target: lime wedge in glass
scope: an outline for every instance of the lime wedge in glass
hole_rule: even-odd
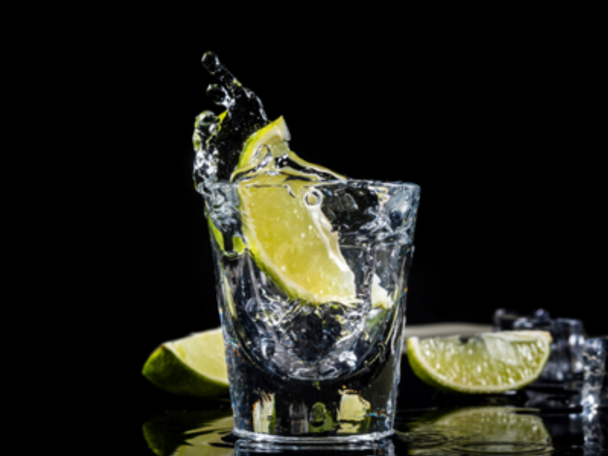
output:
[[[326,179],[345,180],[341,176],[323,167],[306,162],[290,151],[288,145],[289,133],[282,117],[254,133],[246,142],[238,165],[230,179],[237,181],[243,230],[248,247],[257,265],[263,270],[293,299],[298,299],[314,305],[330,302],[351,303],[357,302],[354,275],[340,251],[337,235],[321,209],[322,194],[313,185]]]

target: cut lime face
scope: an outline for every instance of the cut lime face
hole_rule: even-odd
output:
[[[287,294],[290,298],[303,300],[311,304],[321,304],[329,302],[351,303],[356,301],[356,293],[354,275],[341,253],[337,237],[318,204],[309,204],[310,200],[317,198],[318,191],[310,187],[310,182],[301,180],[287,180],[286,176],[262,174],[239,186],[239,192],[244,235],[252,255],[259,267],[272,277]]]
[[[143,375],[152,383],[162,389],[175,394],[209,398],[221,396],[228,394],[229,390],[228,378],[224,352],[224,343],[221,329],[214,329],[189,336],[182,339],[164,343],[150,355],[143,368]]]
[[[551,335],[544,331],[504,331],[493,333],[483,333],[463,343],[458,336],[425,338],[412,337],[407,340],[407,353],[410,364],[415,374],[425,382],[439,389],[452,392],[476,394],[498,393],[519,389],[535,381],[542,372],[550,354]]]
[[[257,265],[271,277],[286,293],[291,299],[298,299],[314,305],[332,302],[347,304],[357,301],[354,277],[341,252],[336,234],[321,209],[322,195],[313,185],[329,175],[332,179],[345,179],[325,168],[306,162],[290,151],[288,145],[289,133],[282,117],[257,132],[247,140],[237,168],[232,175],[232,179],[240,180],[238,184],[243,233],[251,253]],[[299,168],[288,166],[278,166],[277,159],[286,157]]]
[[[314,185],[329,180],[345,180],[346,178],[326,168],[303,160],[290,150],[288,143],[290,136],[285,120],[281,117],[252,134],[245,143],[237,165],[230,179],[238,188],[243,239],[237,237],[233,238],[234,250],[240,255],[247,246],[258,267],[266,273],[290,298],[314,305],[336,302],[348,305],[359,301],[356,296],[355,276],[342,254],[336,233],[332,231],[331,224],[321,209],[323,194]],[[373,307],[387,309],[392,306],[393,299],[380,284],[380,277],[374,276],[371,297]],[[209,220],[212,235],[220,249],[224,252],[224,239],[219,229]]]

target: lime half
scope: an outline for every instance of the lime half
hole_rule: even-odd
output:
[[[519,389],[535,381],[541,374],[550,355],[551,335],[545,331],[504,331],[493,333],[482,333],[463,342],[459,336],[441,337],[434,337],[423,339],[412,337],[407,340],[407,353],[410,364],[415,374],[425,382],[439,389],[454,392],[476,394],[498,393]]]
[[[220,328],[190,335],[182,339],[164,343],[151,354],[143,368],[143,375],[152,383],[158,387],[174,394],[193,396],[204,398],[210,398],[228,394],[229,388],[222,330]]]

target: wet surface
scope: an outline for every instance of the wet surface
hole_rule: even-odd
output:
[[[395,434],[390,438],[370,444],[358,444],[348,447],[344,446],[331,450],[312,446],[295,448],[287,446],[270,448],[262,444],[238,440],[231,432],[233,423],[230,405],[227,400],[205,403],[197,403],[182,399],[177,402],[158,403],[158,412],[151,413],[142,426],[143,435],[142,454],[166,456],[210,456],[282,454],[331,455],[442,455],[519,454],[542,455],[608,455],[608,449],[585,446],[585,433],[596,432],[608,435],[608,410],[600,409],[595,429],[590,430],[582,416],[576,389],[571,385],[554,386],[538,385],[512,394],[473,396],[457,396],[440,393],[418,381],[410,372],[406,371],[400,386],[399,407],[395,423]]]

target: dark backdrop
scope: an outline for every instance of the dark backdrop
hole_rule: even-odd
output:
[[[136,309],[136,319],[127,323],[138,332],[130,343],[137,369],[159,343],[219,325],[210,246],[201,197],[194,191],[191,176],[194,155],[191,142],[194,117],[204,109],[218,110],[205,95],[206,86],[214,81],[199,62],[204,51],[213,50],[242,83],[261,98],[271,120],[283,114],[292,134],[291,149],[304,158],[354,178],[408,181],[419,184],[422,190],[407,308],[408,324],[454,321],[490,323],[494,309],[505,306],[527,312],[543,306],[556,316],[582,318],[590,334],[608,333],[598,312],[607,305],[601,292],[603,256],[597,253],[604,209],[600,145],[593,140],[601,126],[595,114],[599,77],[593,52],[565,32],[550,39],[533,33],[479,36],[466,33],[437,35],[435,30],[402,36],[396,29],[382,41],[310,39],[297,41],[241,39],[238,45],[222,36],[187,27],[180,31],[130,42],[114,67],[122,100],[116,106],[115,128],[124,132],[139,170],[130,178],[136,191],[125,197],[115,220],[127,246],[116,261],[129,309]]]
[[[170,18],[125,27],[119,46],[92,54],[99,98],[109,110],[91,117],[91,101],[83,91],[84,110],[78,113],[87,123],[87,142],[100,144],[95,161],[112,157],[112,174],[101,179],[103,192],[114,197],[101,202],[109,217],[96,217],[93,224],[101,228],[93,241],[112,259],[95,271],[95,286],[86,292],[103,301],[99,309],[110,356],[100,368],[139,410],[132,424],[137,429],[169,396],[149,384],[140,374],[145,360],[160,343],[219,325],[210,243],[203,212],[203,198],[193,190],[191,173],[194,156],[191,140],[194,117],[205,109],[218,110],[205,95],[206,86],[214,81],[199,62],[204,51],[213,50],[243,84],[260,96],[271,120],[283,114],[292,134],[291,148],[302,157],[354,178],[415,182],[422,189],[407,307],[408,324],[461,321],[489,324],[496,307],[511,307],[524,312],[543,307],[556,316],[582,318],[590,334],[608,333],[604,316],[604,255],[600,251],[605,224],[605,174],[600,155],[605,152],[605,123],[599,122],[605,107],[599,96],[605,78],[599,73],[598,40],[591,28],[570,29],[562,24],[523,20],[498,27],[492,20],[470,27],[431,15],[418,25],[414,16],[383,27],[367,28],[364,22],[347,24],[345,18],[296,23],[293,15],[281,23],[246,22],[208,28],[218,18],[193,15],[172,24]],[[119,367],[113,364],[113,353],[124,351],[128,347]],[[104,33],[102,43],[116,32],[111,27]],[[83,69],[71,76],[75,79],[88,76]],[[141,444],[139,430],[132,435]]]

